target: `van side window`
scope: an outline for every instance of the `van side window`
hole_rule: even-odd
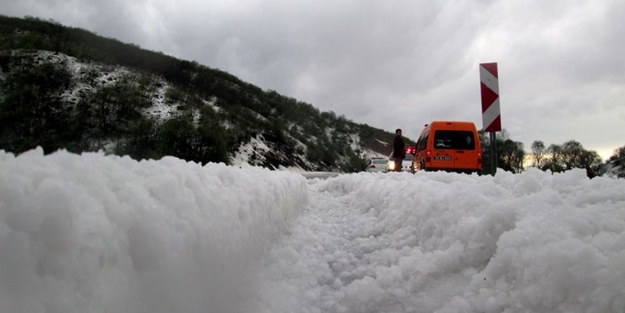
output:
[[[444,149],[467,150],[475,150],[475,140],[472,132],[468,131],[459,131],[445,130],[435,131],[434,140],[434,149]]]
[[[426,149],[429,135],[430,134],[426,133],[425,136],[421,137],[418,141],[416,145],[417,152],[418,151],[422,151]]]

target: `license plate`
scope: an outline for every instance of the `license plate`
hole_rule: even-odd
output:
[[[449,156],[434,156],[434,160],[441,161],[450,161],[451,159],[451,157]]]

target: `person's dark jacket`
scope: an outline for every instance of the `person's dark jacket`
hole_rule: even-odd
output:
[[[393,157],[396,158],[401,158],[401,159],[405,158],[405,145],[403,140],[401,136],[396,135],[394,139],[393,148]]]

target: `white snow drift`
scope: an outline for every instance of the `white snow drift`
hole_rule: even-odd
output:
[[[588,179],[582,170],[553,175],[535,170],[516,175],[500,172],[496,177],[435,173],[350,174],[324,180],[303,178],[300,174],[249,167],[232,167],[221,164],[198,165],[173,158],[143,162],[95,153],[78,155],[61,151],[45,157],[40,149],[16,156],[0,150],[0,312],[402,312],[625,312],[625,181],[608,178]]]

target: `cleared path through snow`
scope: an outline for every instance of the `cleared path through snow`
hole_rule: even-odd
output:
[[[441,305],[430,298],[424,284],[429,281],[428,288],[447,288],[452,292],[461,292],[463,286],[458,284],[457,278],[448,281],[427,279],[427,274],[415,274],[416,266],[402,263],[415,261],[414,255],[422,255],[417,246],[416,238],[409,232],[386,232],[381,222],[380,212],[357,191],[350,191],[342,188],[334,180],[309,180],[309,204],[292,226],[291,231],[263,259],[260,274],[262,305],[254,305],[258,310],[261,306],[264,312],[420,312],[434,309]],[[421,263],[427,267],[434,264]],[[383,198],[389,195],[379,194]]]

